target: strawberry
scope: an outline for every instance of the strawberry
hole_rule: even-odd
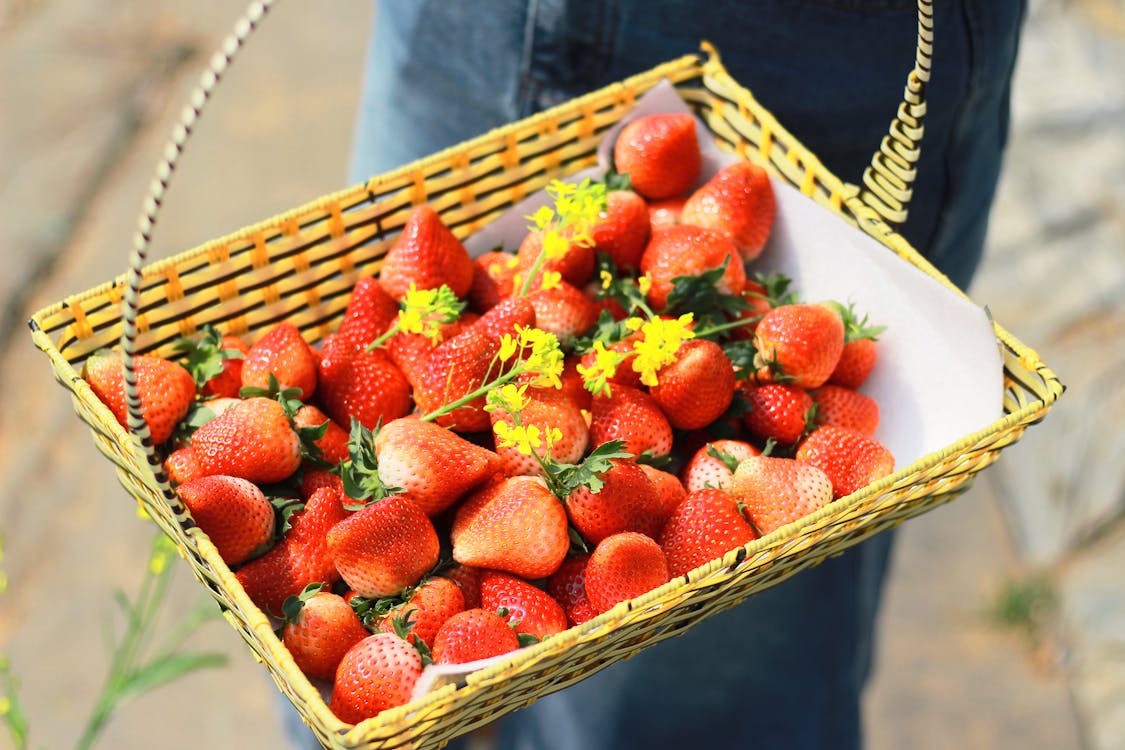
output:
[[[727,237],[714,230],[683,224],[654,232],[641,258],[640,270],[653,281],[647,295],[650,304],[657,311],[663,310],[674,287],[674,280],[679,277],[696,277],[715,269],[724,268],[714,287],[722,294],[738,296],[742,292],[746,278],[742,261],[732,241]]]
[[[757,377],[764,382],[786,382],[805,389],[817,388],[826,381],[838,362],[844,344],[844,329],[842,321],[835,309],[826,304],[810,304],[799,303],[778,306],[770,310],[757,325],[753,341],[757,353],[754,362],[758,368]]]
[[[412,415],[390,421],[381,427],[374,439],[374,447],[378,463],[378,474],[386,485],[404,488],[427,516],[434,517],[449,507],[466,493],[490,479],[500,471],[501,459],[496,453],[468,441],[452,431]]]
[[[680,218],[682,223],[714,229],[731,238],[743,261],[751,262],[761,254],[771,231],[776,211],[775,197],[768,173],[759,165],[746,161],[738,161],[724,167],[688,197],[684,204]]]
[[[561,605],[545,591],[518,577],[499,571],[488,571],[481,577],[481,607],[486,610],[500,612],[518,635],[525,634],[540,640],[564,630],[568,627],[566,614]]]
[[[563,372],[560,376],[561,384],[561,392],[565,394],[579,410],[589,412],[592,402],[592,394],[586,389],[583,378],[576,367],[583,362],[583,358],[575,354],[565,356]],[[639,373],[637,381],[639,384]]]
[[[244,357],[250,347],[238,336],[221,334],[211,326],[205,324],[201,338],[197,340],[183,339],[176,344],[176,350],[186,358],[185,366],[192,374],[203,397],[238,397],[241,386],[241,370]]]
[[[592,228],[593,251],[608,255],[619,270],[626,272],[635,272],[639,267],[640,258],[648,241],[651,230],[648,204],[639,194],[630,190],[610,190],[606,195],[606,208]]]
[[[650,233],[681,223],[680,219],[683,207],[686,200],[686,196],[677,196],[672,198],[661,199],[648,202],[648,211],[650,227]]]
[[[480,581],[486,569],[456,563],[444,571],[443,575],[454,581],[460,587],[465,603],[465,609],[480,607]]]
[[[405,415],[411,410],[411,386],[403,374],[382,350],[350,350],[343,343],[338,344],[334,341],[325,350],[318,371],[318,387],[317,400],[325,413],[341,426],[350,425],[353,419],[372,429],[381,421],[388,421]]]
[[[325,469],[321,469],[314,466],[306,465],[302,470],[298,485],[298,496],[307,500],[314,492],[322,487],[329,487],[343,494],[343,487],[342,480],[339,474]]]
[[[674,197],[688,191],[698,179],[702,168],[702,159],[693,115],[685,113],[662,113],[640,117],[626,124],[621,130],[614,144],[614,166],[616,171],[629,176],[633,189],[649,200]]]
[[[561,437],[551,445],[550,458],[563,463],[574,463],[579,461],[585,453],[589,440],[588,426],[579,408],[568,395],[559,389],[529,387],[526,392],[528,403],[520,412],[521,425],[537,427],[543,435],[554,427],[560,429]],[[542,466],[534,456],[522,454],[515,446],[497,446],[496,453],[501,459],[503,473],[509,476],[523,475],[543,476],[545,472]],[[514,425],[512,417],[500,410],[491,412],[492,425],[502,422]]]
[[[365,348],[395,323],[399,310],[398,302],[387,292],[375,277],[361,277],[355,284],[351,292],[341,323],[334,336],[340,346],[350,349],[356,350]]]
[[[757,274],[747,278],[741,296],[747,307],[733,317],[746,322],[744,325],[731,329],[730,334],[733,339],[751,339],[758,322],[771,308],[784,304],[790,304],[797,301],[795,294],[788,289],[792,280],[780,273],[767,274],[769,275]]]
[[[264,554],[243,565],[234,575],[255,605],[268,614],[280,615],[285,598],[299,594],[308,584],[319,582],[330,584],[339,580],[339,574],[329,554],[326,539],[328,530],[350,514],[343,508],[343,491],[331,486],[324,486],[313,492],[303,507],[292,514],[289,519],[290,528],[280,540]]]
[[[699,429],[718,419],[732,403],[735,387],[735,373],[731,362],[719,344],[705,339],[690,339],[682,343],[676,354],[676,361],[661,368],[657,373],[658,383],[649,389],[649,393],[663,411],[674,429]]]
[[[315,449],[315,456],[330,465],[336,465],[348,458],[348,432],[342,427],[331,419],[319,408],[310,404],[302,404],[293,416],[293,425],[305,443],[311,442]],[[305,434],[310,436],[308,441],[304,441]]]
[[[458,298],[464,298],[471,286],[474,272],[472,260],[462,243],[443,222],[439,214],[431,206],[423,204],[414,208],[400,234],[384,258],[378,280],[391,297],[399,301],[404,297],[412,284],[419,290],[434,289],[446,284]]]
[[[664,456],[671,452],[673,438],[671,425],[653,397],[644,391],[615,383],[609,396],[596,396],[592,399],[590,433],[591,445],[596,446],[618,439],[625,441],[624,450],[636,456],[648,451],[655,456]]]
[[[434,662],[438,664],[452,664],[469,662],[501,655],[517,650],[520,646],[518,635],[505,619],[495,612],[480,608],[465,610],[449,618],[442,626],[435,637],[432,651]]]
[[[338,523],[329,530],[327,537],[329,553],[341,577],[358,595],[366,597],[392,596],[415,584],[436,564],[439,554],[438,536],[430,520],[406,492],[377,499]]]
[[[410,701],[414,687],[423,670],[423,659],[415,647],[397,635],[389,633],[377,633],[364,638],[345,653],[336,671],[329,707],[342,722],[356,724],[387,709],[406,704]]]
[[[414,388],[418,382],[424,369],[425,363],[438,344],[458,334],[479,317],[471,313],[463,313],[457,320],[440,326],[436,342],[423,334],[398,331],[385,342],[385,351]]]
[[[265,546],[271,539],[274,527],[274,508],[259,488],[251,482],[237,477],[213,475],[199,477],[179,486],[177,492],[191,513],[194,521],[208,536],[224,562],[231,566],[240,565]]]
[[[636,462],[629,459],[612,459],[608,470],[599,476],[602,485],[596,490],[587,485],[579,486],[566,496],[565,505],[572,523],[585,540],[595,544],[614,534],[625,531],[637,531],[653,536],[657,534],[662,520],[654,511],[663,505],[660,491]]]
[[[192,447],[202,471],[206,475],[222,474],[240,477],[259,484],[266,484],[285,480],[294,473],[301,463],[300,441],[282,404],[270,398],[255,396],[240,401],[196,430],[192,438]]]
[[[447,405],[452,404],[481,388],[489,377],[499,375],[501,363],[497,359],[500,345],[497,337],[489,335],[480,323],[486,319],[487,315],[465,330],[436,347],[425,363],[415,387],[414,397],[418,407],[423,413],[432,413]],[[486,397],[482,394],[437,419],[437,423],[459,432],[481,432],[490,426],[489,414],[484,409]]]
[[[878,358],[877,338],[880,333],[885,330],[885,326],[873,326],[868,323],[866,316],[859,316],[852,305],[834,304],[843,321],[845,331],[844,346],[839,360],[827,382],[853,389],[858,389],[873,370]]]
[[[690,492],[669,518],[660,535],[659,544],[667,559],[670,576],[680,576],[708,562],[720,558],[730,551],[747,544],[759,535],[744,516],[735,498],[723,490],[705,488]]]
[[[771,439],[782,445],[791,446],[802,438],[814,426],[815,406],[812,396],[804,389],[788,383],[766,383],[757,386],[747,383],[742,392],[748,409],[742,417],[746,429],[754,436],[764,441]]]
[[[498,338],[504,334],[515,335],[517,327],[533,327],[537,325],[534,305],[525,297],[509,297],[500,302],[472,323],[472,328],[492,338]]]
[[[396,620],[400,620],[408,627],[407,638],[410,642],[420,641],[428,647],[432,646],[435,637],[442,624],[450,617],[465,609],[465,599],[460,586],[450,578],[434,576],[425,579],[410,591],[405,602],[389,610],[379,621],[377,627],[384,632],[396,632]]]
[[[630,335],[629,337],[605,346],[607,350],[615,351],[625,357],[617,367],[614,375],[607,379],[612,394],[615,384],[624,385],[636,389],[642,388],[641,373],[632,367],[636,357],[634,346],[636,335]],[[579,362],[585,369],[594,365],[596,360],[596,353],[592,350],[581,355]]]
[[[814,430],[799,446],[796,455],[797,460],[817,467],[822,470],[830,480],[835,497],[843,497],[859,490],[894,471],[894,457],[886,447],[874,438],[861,432],[834,425],[824,425]]]
[[[548,491],[541,479],[525,476],[516,476],[495,481],[469,495],[456,509],[451,532],[452,558],[460,564],[504,571],[529,579],[543,578],[554,572],[565,557],[570,545],[566,513],[560,501]]]
[[[141,413],[151,432],[153,443],[159,445],[168,440],[191,406],[196,394],[196,384],[190,372],[178,363],[155,355],[139,354],[134,359],[134,368],[141,406]],[[100,349],[87,359],[83,371],[83,376],[93,392],[123,427],[128,428],[128,421],[123,362],[120,353]]]
[[[833,499],[832,485],[826,473],[811,464],[789,458],[764,456],[750,457],[740,462],[726,490],[744,506],[748,517],[762,535],[767,534],[782,526],[795,521],[821,508]]]
[[[596,263],[595,253],[591,244],[584,242],[571,242],[565,253],[560,258],[545,258],[535,278],[531,280],[529,289],[539,289],[542,285],[543,273],[547,271],[555,272],[561,275],[563,281],[580,288],[590,280],[594,272]],[[518,268],[513,280],[513,291],[519,294],[543,249],[543,235],[539,230],[532,230],[524,237],[516,254]]]
[[[189,445],[177,449],[168,454],[164,462],[164,467],[169,479],[173,485],[180,485],[203,475],[193,449]]]
[[[622,532],[608,537],[598,543],[585,568],[585,590],[590,604],[599,614],[607,611],[620,602],[635,598],[670,581],[669,568],[663,551],[658,543],[646,535],[635,532]]]
[[[706,488],[722,489],[728,485],[735,469],[741,460],[760,454],[760,450],[748,442],[732,439],[719,439],[705,444],[694,453],[682,471],[682,481],[687,493]]]
[[[281,638],[298,667],[309,678],[330,681],[334,679],[338,667],[345,654],[355,645],[370,635],[352,608],[344,598],[324,588],[322,584],[316,583],[309,586],[298,595],[287,599],[283,605],[285,618]]]
[[[514,280],[519,264],[515,254],[499,250],[494,250],[483,253],[473,259],[474,271],[473,280],[467,296],[471,308],[480,313],[485,312],[513,293]]]
[[[270,389],[270,376],[274,377],[281,389],[294,388],[301,392],[296,397],[303,400],[310,398],[317,386],[317,366],[311,349],[295,325],[282,321],[272,327],[250,347],[244,358],[241,370],[242,386],[266,390]]]
[[[568,624],[572,626],[586,622],[596,617],[598,613],[589,602],[585,590],[585,568],[590,555],[585,553],[567,557],[557,571],[548,578],[546,584],[546,592],[561,605],[566,615]]]
[[[527,298],[535,309],[536,327],[555,335],[563,347],[569,348],[574,339],[588,330],[597,322],[599,311],[594,302],[579,289],[564,281],[553,287],[539,290],[529,294]]]
[[[651,510],[652,515],[658,522],[658,527],[662,528],[667,519],[687,494],[684,484],[672,473],[659,469],[648,464],[639,464],[642,470],[657,489],[658,495],[658,500]]]
[[[827,383],[819,388],[812,391],[811,395],[817,406],[816,421],[818,425],[831,424],[855,430],[871,436],[875,434],[879,424],[879,408],[877,402],[871,397],[849,388]]]

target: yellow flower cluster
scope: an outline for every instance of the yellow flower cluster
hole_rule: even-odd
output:
[[[555,335],[534,327],[516,326],[516,336],[505,334],[500,337],[499,359],[504,362],[510,361],[518,355],[523,362],[520,368],[521,374],[529,374],[533,376],[529,384],[535,387],[546,387],[561,388],[561,376],[564,365],[564,354]]]
[[[634,344],[635,357],[632,365],[633,369],[641,374],[641,382],[650,387],[658,384],[656,373],[663,367],[676,361],[678,351],[682,343],[695,335],[690,328],[693,318],[691,312],[674,319],[654,318],[647,321],[637,318],[631,318],[626,321],[626,326],[631,330],[640,332],[641,336]]]
[[[609,381],[616,373],[617,367],[625,360],[625,355],[615,350],[607,349],[602,341],[595,341],[593,345],[594,361],[590,366],[579,364],[576,368],[584,383],[585,388],[595,395],[611,396]]]
[[[459,316],[463,305],[447,284],[435,289],[418,290],[412,282],[405,296],[399,313],[398,328],[402,331],[424,335],[433,343],[437,344],[441,336],[441,325],[455,321]]]

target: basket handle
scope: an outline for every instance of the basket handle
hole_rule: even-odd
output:
[[[142,414],[135,369],[137,328],[143,267],[146,262],[151,235],[168,184],[190,134],[213,90],[237,53],[275,0],[260,0],[250,4],[236,22],[233,29],[213,56],[192,93],[189,106],[184,107],[178,124],[174,127],[144,201],[134,236],[123,300],[121,344],[128,415],[127,424],[129,431],[137,437],[154,477],[158,489],[176,512],[181,513],[183,508],[170,483],[151,436],[151,431]]]
[[[923,122],[926,112],[925,89],[930,77],[933,48],[933,12],[931,0],[918,0],[918,24],[916,56],[914,66],[908,76],[904,97],[885,137],[863,174],[859,198],[891,226],[898,228],[906,221],[908,204],[912,196],[912,187],[917,171],[916,167],[920,154],[920,144],[924,129]]]

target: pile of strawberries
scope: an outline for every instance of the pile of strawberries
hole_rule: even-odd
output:
[[[348,723],[407,702],[426,662],[463,663],[506,653],[588,620],[891,473],[894,458],[873,436],[879,420],[877,403],[858,391],[876,361],[876,333],[846,305],[799,300],[784,278],[756,275],[753,265],[770,235],[776,205],[767,173],[749,161],[728,165],[699,187],[701,160],[693,117],[665,113],[639,118],[623,129],[614,145],[615,170],[604,182],[552,183],[552,204],[528,217],[529,230],[519,247],[471,257],[433,209],[419,205],[387,254],[378,277],[359,279],[337,331],[313,346],[287,321],[269,328],[252,344],[211,329],[181,346],[177,358],[137,357],[136,372],[143,410],[179,494],[251,600],[278,621],[282,640],[308,678],[331,685],[331,709]],[[83,377],[123,425],[126,411],[120,355],[101,351],[87,360]]]

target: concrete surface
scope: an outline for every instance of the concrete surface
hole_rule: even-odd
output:
[[[1120,521],[1125,485],[1125,384],[1125,227],[1125,5],[1120,0],[1033,1],[1016,81],[1010,149],[986,261],[972,295],[1057,370],[1070,389],[1043,425],[1034,428],[958,501],[903,525],[881,626],[877,673],[866,701],[869,748],[999,748],[1115,750],[1125,746],[1125,531]],[[105,674],[104,632],[116,587],[134,591],[153,536],[77,419],[23,325],[30,311],[123,272],[142,195],[177,113],[208,58],[242,6],[213,0],[183,4],[167,0],[0,0],[0,244],[6,264],[0,287],[5,304],[0,322],[0,518],[7,589],[0,596],[0,647],[19,676],[34,747],[71,747]],[[154,236],[153,256],[160,258],[341,187],[370,7],[367,0],[339,0],[334,3],[281,3],[220,85],[174,179]],[[192,646],[229,655],[228,667],[191,676],[125,704],[106,731],[101,747],[284,747],[270,679],[231,629],[219,619],[204,626]],[[991,613],[1007,591],[1043,578],[1057,603],[1033,624],[1000,627]],[[175,581],[167,625],[206,598],[184,566]]]

